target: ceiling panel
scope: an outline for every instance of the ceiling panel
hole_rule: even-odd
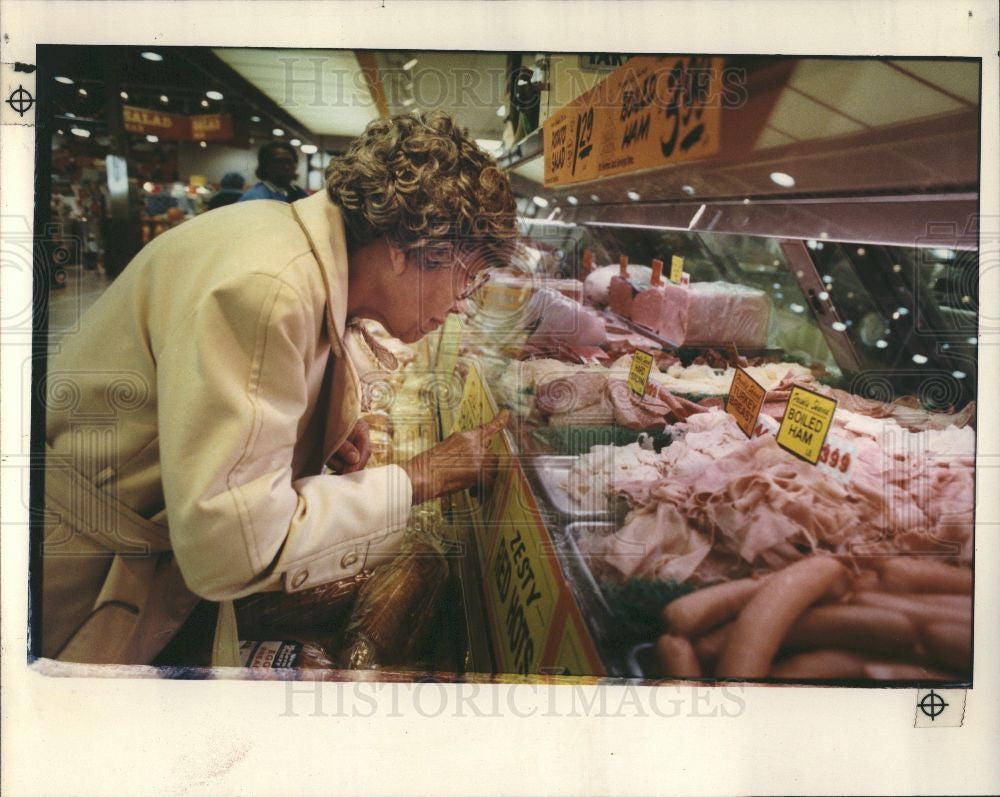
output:
[[[215,54],[289,113],[315,134],[352,137],[360,134],[368,123],[379,115],[361,73],[357,59],[351,50],[291,50],[239,48],[214,50]]]
[[[797,140],[811,140],[836,136],[861,131],[863,126],[845,116],[830,109],[797,92],[784,89],[769,119],[769,126]]]
[[[797,67],[788,85],[834,108],[841,113],[871,127],[879,127],[956,111],[963,107],[961,103],[880,61],[804,59]]]
[[[958,61],[892,60],[891,63],[972,104],[979,105],[979,66],[976,62]]]

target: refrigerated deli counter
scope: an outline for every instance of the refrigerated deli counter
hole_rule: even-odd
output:
[[[743,59],[721,64],[746,70],[748,101],[708,120],[706,141],[719,143],[690,159],[580,180],[552,174],[583,156],[582,133],[609,142],[589,112],[553,114],[503,160],[519,198],[521,239],[511,267],[497,272],[458,315],[411,350],[401,347],[399,370],[374,370],[362,379],[379,461],[400,461],[455,431],[473,428],[508,409],[514,420],[492,443],[501,463],[495,481],[418,508],[406,551],[389,576],[375,572],[357,600],[376,608],[349,626],[349,666],[403,664],[474,677],[570,676],[865,684],[971,684],[978,314],[978,108],[969,101],[920,119],[899,117],[859,132],[776,146],[768,124],[795,118],[781,97],[833,84],[822,70],[877,88],[893,70],[932,77],[917,64],[818,65],[808,59]],[[695,58],[666,60],[669,75],[683,75]],[[568,141],[578,144],[572,160],[552,150]],[[379,602],[379,583],[390,585],[396,599]],[[968,86],[954,84],[948,97],[968,96]],[[700,115],[666,115],[677,126]],[[881,101],[869,91],[870,112]]]
[[[971,587],[975,436],[975,295],[976,253],[960,239],[914,249],[871,243],[588,225],[582,238],[578,227],[529,224],[524,271],[496,277],[478,296],[469,316],[446,327],[436,342],[439,376],[450,383],[439,413],[442,434],[482,423],[504,408],[516,417],[498,448],[504,463],[492,491],[451,501],[450,522],[465,531],[462,577],[472,588],[469,637],[481,663],[500,673],[847,681],[967,681],[971,676]]]

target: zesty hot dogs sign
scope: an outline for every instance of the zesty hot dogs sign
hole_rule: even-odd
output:
[[[123,118],[125,130],[132,133],[143,134],[151,134],[167,140],[227,140],[234,137],[232,122],[230,114],[217,114],[185,115],[168,113],[131,106],[123,106]]]
[[[727,99],[723,76],[723,59],[700,56],[638,56],[630,59],[598,85],[549,117],[543,124],[545,163],[544,182],[546,186],[569,184],[632,171],[712,156],[719,152],[721,110]]]

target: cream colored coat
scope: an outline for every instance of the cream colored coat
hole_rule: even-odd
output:
[[[409,513],[412,486],[401,467],[390,465],[343,476],[320,475],[321,466],[344,441],[360,413],[358,375],[345,346],[347,263],[343,224],[338,210],[323,192],[293,204],[264,201],[235,204],[193,219],[148,244],[65,338],[47,370],[46,544],[44,549],[42,655],[71,661],[148,663],[175,633],[200,597],[221,602],[262,590],[297,591],[354,575],[394,555]]]

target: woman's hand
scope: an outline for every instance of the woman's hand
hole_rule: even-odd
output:
[[[344,474],[355,472],[364,468],[368,461],[372,452],[369,435],[369,426],[365,421],[359,419],[346,440],[330,459],[328,465],[335,473]]]
[[[489,440],[509,424],[510,412],[505,410],[488,423],[468,431],[455,433],[430,449],[401,464],[411,480],[413,493],[412,504],[416,504],[480,484],[489,484],[495,479],[498,456],[488,448]]]

